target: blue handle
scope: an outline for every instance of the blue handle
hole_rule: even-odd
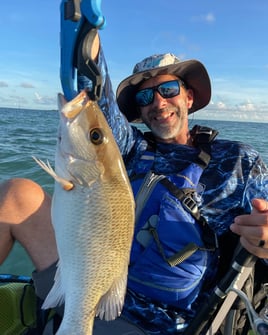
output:
[[[95,27],[102,30],[105,26],[105,21],[101,11],[101,0],[62,0],[60,8],[61,16],[60,44],[61,48],[60,52],[61,54],[60,76],[63,92],[67,100],[72,100],[77,95],[77,91],[74,86],[76,79],[76,70],[74,64],[74,59],[77,57],[76,50],[78,43],[79,35],[81,28],[86,21],[88,21],[92,27]]]

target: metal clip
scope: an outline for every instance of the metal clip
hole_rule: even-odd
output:
[[[198,213],[198,207],[195,201],[192,197],[192,195],[187,195],[183,198],[182,203],[183,207],[190,213],[192,213],[195,217]]]

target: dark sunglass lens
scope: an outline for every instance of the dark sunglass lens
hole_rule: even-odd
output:
[[[144,89],[137,92],[135,97],[137,106],[146,106],[152,103],[154,99],[154,93],[155,91],[159,92],[162,97],[165,98],[170,98],[174,97],[180,93],[180,85],[178,81],[174,80],[175,81],[170,81],[162,83],[157,86],[149,88]]]
[[[149,88],[137,92],[136,97],[136,101],[137,105],[141,106],[145,106],[152,103],[153,99],[153,93],[154,95],[153,89]]]
[[[180,93],[180,89],[179,82],[177,81],[169,81],[171,82],[166,82],[161,84],[158,86],[158,90],[162,97],[166,98],[170,98],[175,96],[179,94]]]

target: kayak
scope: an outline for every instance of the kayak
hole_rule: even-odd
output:
[[[0,335],[32,335],[36,334],[41,335],[51,335],[55,334],[54,327],[54,321],[55,311],[43,311],[41,308],[41,303],[36,296],[33,284],[31,277],[6,274],[0,274]],[[146,335],[146,333],[141,329],[121,316],[113,321],[105,321],[95,318],[93,335],[131,335]]]
[[[37,298],[31,277],[6,274],[0,274],[0,335],[54,335],[60,323],[61,319],[53,310],[45,311],[41,309],[42,301]],[[113,321],[104,321],[96,318],[94,322],[93,335],[149,335],[145,331],[136,325],[130,322],[122,316]],[[226,313],[232,304],[231,300],[237,296],[228,295],[218,312],[211,325],[209,330],[209,334],[213,334],[217,333],[218,327],[222,322],[222,318],[226,317]],[[229,329],[223,334],[238,334],[227,327]],[[266,295],[264,294],[257,303],[258,304],[264,299],[266,302]],[[265,326],[266,335],[268,332],[268,324],[261,323]],[[250,268],[246,268],[246,272],[250,273]],[[240,281],[244,279],[240,276]],[[239,281],[238,286],[242,284]],[[220,312],[224,309],[224,313]],[[254,334],[250,332],[248,334]]]
[[[33,285],[32,284],[31,278],[24,276],[15,276],[6,274],[2,274],[0,277],[0,334],[5,335],[19,335],[24,333],[28,328],[32,328],[35,323],[36,315],[36,298]]]

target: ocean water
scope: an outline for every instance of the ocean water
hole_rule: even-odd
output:
[[[51,177],[40,168],[31,157],[35,156],[44,160],[49,160],[53,165],[57,131],[58,119],[58,113],[55,111],[46,111],[0,108],[0,158],[1,162],[0,167],[0,180],[3,181],[10,178],[19,177],[29,178],[37,182],[44,187],[44,189],[52,195],[54,182]],[[190,117],[190,128],[196,124],[205,125],[215,128],[219,131],[218,138],[225,138],[242,141],[250,144],[260,152],[264,160],[268,165],[268,149],[267,145],[268,123],[257,123],[203,120],[193,119]],[[0,267],[0,273],[8,273],[29,275],[33,269],[33,265],[29,260],[25,252],[19,244],[16,244],[8,258]]]

